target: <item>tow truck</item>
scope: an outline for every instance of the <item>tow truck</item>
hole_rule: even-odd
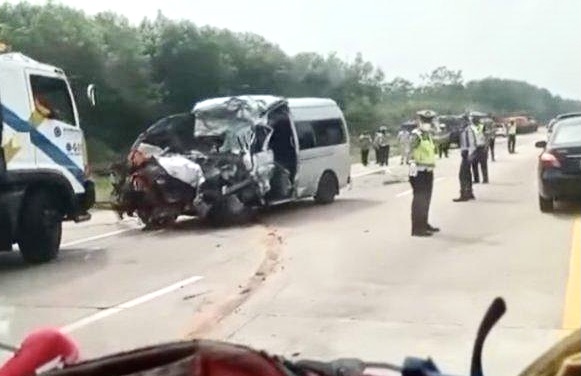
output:
[[[87,151],[84,134],[80,126],[78,111],[71,88],[64,71],[60,68],[39,62],[18,52],[12,52],[0,41],[0,251],[13,251],[16,243],[24,262],[35,264],[47,262],[56,258],[60,247],[63,221],[83,222],[90,219],[89,210],[95,202],[95,185],[89,178]],[[91,84],[86,90],[91,106],[95,104],[95,87]]]

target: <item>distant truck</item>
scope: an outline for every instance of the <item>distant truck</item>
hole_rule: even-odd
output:
[[[505,117],[502,122],[507,126],[513,119],[516,123],[517,127],[517,134],[532,133],[538,131],[538,122],[534,118],[527,116],[522,116],[515,116]]]
[[[457,145],[455,146],[460,146],[460,134],[462,129],[462,125],[464,121],[461,115],[442,115],[437,117],[440,124],[445,124],[446,128],[450,133],[449,140],[450,144]]]
[[[65,74],[60,68],[38,62],[19,53],[4,53],[0,52],[0,251],[11,251],[14,244],[18,244],[21,255],[27,263],[41,263],[54,259],[59,252],[62,230],[62,222],[68,220],[79,222],[91,219],[88,211],[95,202],[94,184],[88,177],[87,150],[83,132],[80,127],[76,103]],[[94,106],[94,93],[92,86],[87,92]]]

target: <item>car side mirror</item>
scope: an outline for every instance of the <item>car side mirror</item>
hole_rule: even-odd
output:
[[[535,143],[535,147],[538,148],[544,148],[542,149],[546,148],[547,144],[547,142],[545,141],[538,141]]]

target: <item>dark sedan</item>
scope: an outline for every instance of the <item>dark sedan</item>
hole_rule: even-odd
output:
[[[547,126],[547,132],[549,136],[551,134],[556,123],[560,121],[561,120],[563,120],[575,117],[581,117],[581,112],[569,112],[571,113],[566,113],[557,115],[556,117],[551,120]]]
[[[547,141],[538,141],[534,146],[544,149],[542,153],[539,157],[538,166],[539,203],[541,212],[550,212],[554,209],[554,200],[581,199],[581,117],[574,117],[572,118],[558,121],[558,125]]]

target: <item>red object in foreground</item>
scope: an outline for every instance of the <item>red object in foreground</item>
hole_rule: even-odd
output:
[[[44,328],[31,333],[25,338],[20,347],[13,357],[0,368],[0,376],[34,376],[39,368],[53,361],[59,361],[65,364],[71,364],[77,361],[79,357],[79,352],[78,347],[73,340],[58,329],[54,328]]]

